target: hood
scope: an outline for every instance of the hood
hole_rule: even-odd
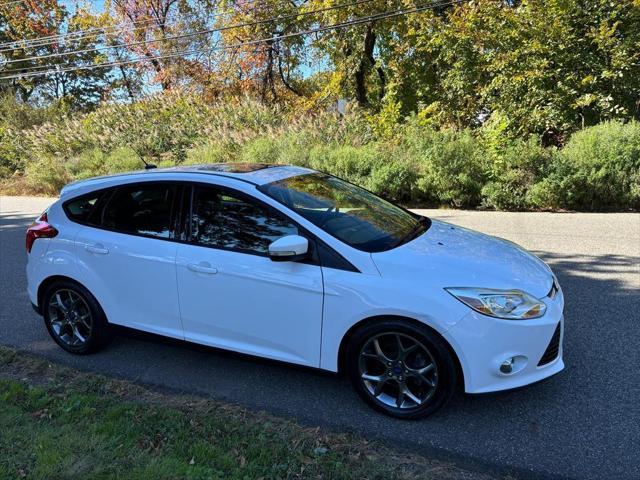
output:
[[[512,242],[433,219],[431,226],[425,233],[413,240],[392,250],[372,254],[373,260],[383,277],[401,277],[405,279],[415,278],[419,282],[441,287],[477,287],[503,289],[520,289],[538,298],[545,297],[551,288],[553,281],[552,273],[549,267],[538,258]]]

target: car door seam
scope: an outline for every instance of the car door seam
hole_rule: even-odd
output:
[[[324,273],[323,268],[320,261],[320,265],[319,266],[321,275],[322,291],[321,314],[320,336],[319,355],[317,368],[321,368],[322,362],[324,330],[325,306],[325,288]]]

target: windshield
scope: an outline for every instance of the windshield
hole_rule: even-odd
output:
[[[334,237],[355,248],[369,252],[379,252],[391,249],[409,241],[426,231],[430,223],[428,219],[413,214],[380,198],[361,188],[324,173],[314,173],[291,177],[261,186],[260,190],[297,213]]]

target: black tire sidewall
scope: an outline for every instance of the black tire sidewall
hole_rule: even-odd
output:
[[[95,352],[102,348],[107,344],[111,337],[110,330],[105,314],[94,296],[83,286],[73,281],[61,280],[50,285],[43,294],[43,299],[42,312],[45,325],[50,335],[57,344],[66,351],[70,353],[81,355]],[[51,327],[51,321],[49,317],[49,306],[53,294],[60,289],[72,290],[83,298],[90,310],[93,322],[91,335],[87,342],[79,347],[72,347],[60,340]]]
[[[386,319],[373,322],[356,331],[351,338],[347,347],[346,356],[347,373],[356,391],[365,402],[378,411],[397,418],[408,419],[416,419],[423,418],[434,413],[449,401],[455,391],[457,383],[457,372],[456,365],[447,345],[440,335],[426,326],[400,320]],[[396,332],[410,335],[421,342],[428,348],[436,363],[438,370],[438,384],[431,400],[421,407],[404,410],[388,406],[374,399],[367,390],[360,376],[359,369],[359,354],[364,344],[372,337],[387,332]]]

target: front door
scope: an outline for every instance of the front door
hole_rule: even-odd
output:
[[[273,262],[267,257],[268,245],[277,238],[299,232],[297,226],[277,211],[242,193],[224,188],[211,186],[194,186],[189,242],[179,245],[176,259],[180,307],[186,340],[279,360],[319,367],[323,292],[322,274],[319,266],[301,262]]]

